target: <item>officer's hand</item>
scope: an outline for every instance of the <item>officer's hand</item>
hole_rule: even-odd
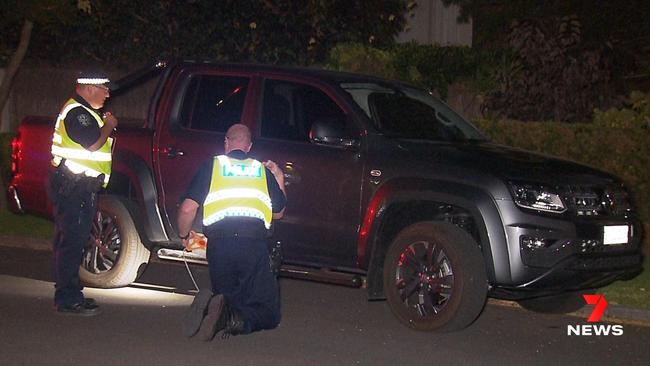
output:
[[[116,117],[110,112],[105,112],[104,115],[104,123],[110,127],[112,129],[116,128],[118,124],[118,121]]]
[[[282,169],[274,162],[270,160],[266,160],[268,161],[263,162],[263,165],[268,168],[275,177],[279,184],[284,182],[284,175]]]

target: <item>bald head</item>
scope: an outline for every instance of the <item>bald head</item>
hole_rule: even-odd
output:
[[[225,153],[228,153],[233,150],[241,150],[245,152],[249,152],[252,146],[251,134],[250,129],[246,126],[242,124],[235,124],[228,129],[226,134],[225,145]]]

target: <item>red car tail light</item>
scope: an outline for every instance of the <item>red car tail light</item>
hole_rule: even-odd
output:
[[[11,170],[12,175],[16,175],[18,172],[18,162],[21,150],[22,144],[20,140],[20,136],[18,134],[17,136],[13,138],[11,144],[12,150],[11,159],[12,157]]]

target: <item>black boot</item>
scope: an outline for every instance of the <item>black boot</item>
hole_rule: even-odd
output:
[[[224,322],[216,327],[223,326],[222,338],[227,338],[231,335],[235,336],[241,334],[245,334],[245,322],[239,311],[235,309],[230,306],[226,306],[226,308],[222,316]]]

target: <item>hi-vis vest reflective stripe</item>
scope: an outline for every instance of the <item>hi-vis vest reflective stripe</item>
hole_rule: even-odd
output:
[[[64,121],[70,110],[77,107],[81,107],[87,110],[92,117],[96,120],[100,128],[105,124],[100,116],[93,110],[79,103],[71,98],[64,106],[57,119],[53,136],[52,143],[51,152],[53,156],[52,165],[57,167],[65,157],[65,166],[72,172],[76,174],[83,174],[90,177],[96,177],[101,174],[105,174],[104,183],[104,188],[108,183],[111,173],[112,151],[113,139],[109,137],[104,145],[96,151],[92,152],[87,150],[82,146],[71,139],[67,133]]]
[[[229,158],[223,154],[214,158],[213,163],[213,169],[209,192],[204,203],[203,225],[208,226],[227,217],[251,217],[258,218],[263,221],[266,228],[270,229],[272,218],[272,207],[266,179],[266,169],[259,161],[252,159],[241,160]]]

